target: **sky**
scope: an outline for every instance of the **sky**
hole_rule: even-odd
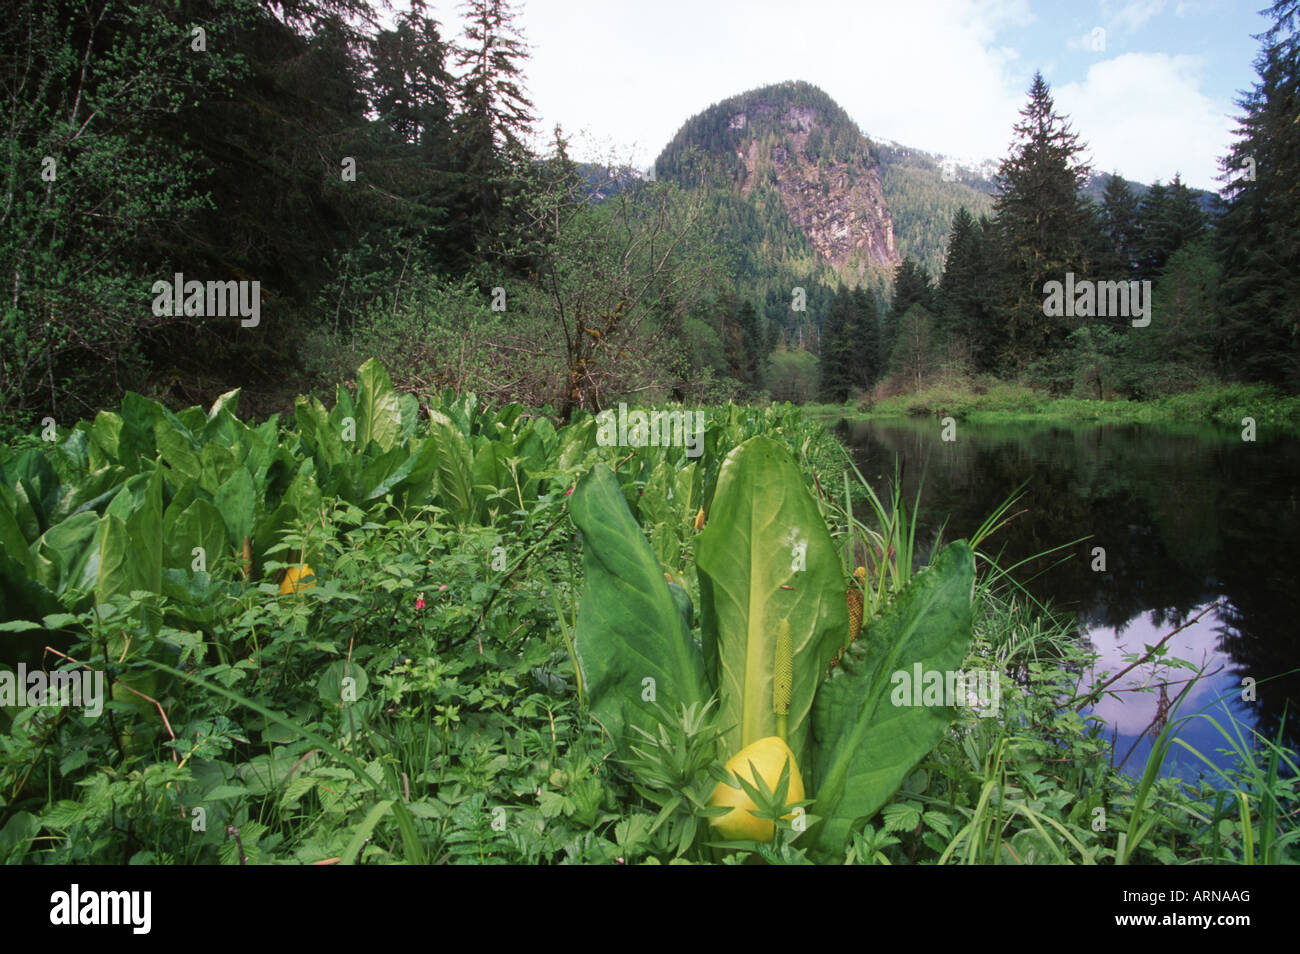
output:
[[[1178,172],[1189,186],[1218,190],[1219,162],[1232,141],[1239,93],[1252,85],[1259,35],[1269,22],[1257,12],[1268,0],[730,0],[655,0],[654,4],[596,0],[526,0],[512,5],[532,58],[525,64],[526,86],[535,108],[540,145],[560,123],[578,159],[626,162],[644,169],[690,116],[731,95],[783,80],[804,80],[820,87],[842,106],[867,135],[971,162],[1005,156],[1033,74],[1041,69],[1062,112],[1088,148],[1084,155],[1097,170],[1144,182],[1168,181]],[[455,4],[439,0],[428,5],[448,36],[461,30]]]

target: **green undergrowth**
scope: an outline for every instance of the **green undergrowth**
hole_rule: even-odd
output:
[[[716,706],[661,710],[654,737],[626,759],[591,705],[577,661],[585,543],[570,517],[573,487],[602,466],[680,601],[684,630],[696,636],[701,595],[694,554],[722,466],[736,447],[763,435],[788,452],[851,577],[856,562],[868,563],[865,641],[914,583],[912,501],[873,495],[826,429],[792,406],[708,408],[698,457],[679,447],[602,446],[590,415],[560,427],[520,406],[482,407],[471,395],[398,395],[382,368],[368,363],[330,406],[303,398],[291,420],[241,421],[233,392],[211,408],[170,412],[137,396],[46,441],[34,436],[0,449],[0,667],[104,673],[104,709],[6,704],[0,710],[0,864],[803,863],[812,859],[799,831],[783,819],[774,842],[740,850],[712,844],[690,799],[707,798],[724,758]],[[1279,862],[1295,859],[1295,753],[1222,722],[1241,759],[1212,786],[1156,776],[1134,782],[1112,768],[1107,734],[1076,705],[1088,658],[1071,621],[1035,604],[982,553],[1005,509],[975,535],[976,581],[967,667],[995,673],[999,708],[957,705],[941,737],[879,809],[845,824],[848,839],[831,860],[862,864]],[[282,574],[306,562],[312,585],[281,595]]]

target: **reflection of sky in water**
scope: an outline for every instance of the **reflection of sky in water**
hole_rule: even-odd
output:
[[[1204,712],[1235,738],[1239,731],[1248,743],[1255,718],[1251,704],[1241,700],[1241,677],[1230,656],[1219,648],[1219,611],[1215,609],[1168,640],[1166,657],[1186,660],[1205,673],[1187,693],[1178,708],[1177,718]],[[1116,734],[1114,764],[1128,756],[1123,772],[1137,779],[1142,774],[1156,738],[1147,731],[1157,716],[1160,703],[1159,683],[1169,680],[1168,699],[1171,708],[1195,670],[1177,669],[1158,662],[1136,667],[1109,688],[1113,690],[1150,686],[1145,692],[1129,691],[1106,697],[1088,711],[1104,720]],[[1124,656],[1143,653],[1178,626],[1177,622],[1154,623],[1154,613],[1143,613],[1131,619],[1120,631],[1104,626],[1086,631],[1098,656],[1093,671],[1084,676],[1084,690],[1130,665]],[[1216,751],[1230,746],[1227,739],[1207,718],[1199,717],[1183,722],[1175,735],[1221,768],[1233,766],[1236,756]],[[1170,748],[1160,774],[1178,776],[1193,782],[1202,774],[1211,785],[1222,787],[1222,779],[1201,759],[1175,742]],[[1204,609],[1202,604],[1187,614],[1189,620]],[[1228,713],[1240,723],[1236,729],[1230,724]]]

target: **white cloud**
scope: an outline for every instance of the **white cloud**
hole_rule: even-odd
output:
[[[1129,33],[1134,33],[1166,7],[1166,0],[1130,0],[1119,5],[1111,0],[1102,0],[1101,8],[1109,26],[1118,27]]]
[[[1104,53],[1106,46],[1106,40],[1107,34],[1105,28],[1097,26],[1082,34],[1071,38],[1067,42],[1067,48],[1095,53]]]
[[[1196,57],[1130,53],[1091,65],[1083,83],[1068,83],[1054,90],[1058,111],[1069,115],[1073,127],[1091,148],[1095,169],[1102,172],[1119,171],[1124,177],[1141,181],[1168,180],[1178,171],[1189,185],[1216,190],[1217,159],[1233,128],[1229,105],[1216,102],[1199,91],[1200,60]]]

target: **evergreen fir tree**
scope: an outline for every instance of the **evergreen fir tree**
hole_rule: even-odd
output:
[[[922,266],[908,255],[895,270],[894,285],[894,294],[890,308],[901,317],[912,304],[920,303],[932,310],[934,289],[929,275]],[[969,214],[963,206],[958,215],[964,214],[967,222],[971,222]]]
[[[449,136],[455,80],[446,68],[447,45],[440,36],[438,22],[422,14],[422,3],[398,16],[394,29],[380,32],[374,40],[369,90],[371,106],[382,121],[404,142],[421,144],[429,158],[438,154]]]
[[[935,290],[925,269],[909,255],[895,268],[893,293],[881,327],[879,350],[881,374],[887,365],[897,339],[899,323],[903,314],[914,304],[923,304],[928,309],[932,309]]]
[[[748,387],[757,388],[761,386],[761,370],[763,362],[767,355],[766,341],[761,329],[758,313],[751,301],[744,301],[738,305],[733,294],[725,292],[720,297],[714,310],[717,316],[718,332],[726,359],[727,373],[733,378]]]
[[[1216,230],[1223,269],[1220,287],[1223,325],[1220,345],[1223,362],[1235,373],[1282,383],[1293,389],[1300,388],[1300,188],[1300,122],[1295,121],[1300,112],[1300,0],[1277,0],[1271,8],[1273,25],[1261,38],[1264,46],[1255,64],[1259,81],[1238,101],[1243,110],[1237,141],[1223,163],[1227,207]]]
[[[875,297],[864,286],[859,286],[852,291],[851,300],[854,311],[854,329],[857,344],[854,367],[850,376],[853,385],[864,390],[870,389],[882,375],[883,360],[879,318]]]
[[[1168,187],[1156,182],[1140,204],[1139,266],[1142,278],[1155,280],[1166,265],[1170,256],[1185,244],[1199,238],[1206,229],[1206,218],[1189,189],[1181,181],[1180,176],[1176,175]]]
[[[756,388],[761,387],[761,370],[767,351],[758,313],[753,304],[747,300],[740,305],[736,316],[741,346],[737,379],[748,386]]]
[[[1142,278],[1153,280],[1157,275],[1167,253],[1162,235],[1168,202],[1168,188],[1157,180],[1142,198],[1139,207],[1138,271]]]
[[[1123,280],[1135,277],[1138,268],[1139,248],[1139,201],[1124,179],[1113,173],[1109,178],[1104,193],[1099,215],[1102,233],[1105,243],[1099,263],[1099,271],[1106,279]]]
[[[937,325],[943,335],[963,339],[970,355],[974,371],[985,373],[994,370],[1005,341],[1003,326],[994,307],[997,247],[993,227],[986,216],[976,222],[963,206],[954,217],[946,254],[944,270],[936,297],[939,314]]]
[[[463,44],[457,50],[458,65],[462,70],[458,92],[460,111],[456,123],[462,154],[462,168],[470,214],[479,222],[480,242],[499,230],[499,220],[513,177],[513,165],[528,161],[523,139],[533,123],[532,106],[522,87],[522,62],[529,54],[514,24],[514,16],[505,0],[471,0],[466,5],[466,24]]]
[[[850,294],[841,285],[834,296],[823,328],[820,369],[820,387],[823,400],[832,403],[841,403],[846,400],[854,384],[855,345],[854,332],[856,323],[854,309]]]
[[[1021,365],[1061,344],[1071,329],[1070,320],[1045,316],[1043,307],[1044,285],[1049,280],[1061,281],[1068,271],[1080,278],[1086,277],[1085,237],[1091,225],[1090,212],[1080,195],[1089,167],[1079,158],[1084,148],[1064,117],[1057,115],[1047,82],[1036,72],[1029,93],[1029,102],[1021,112],[1023,120],[1014,127],[1017,138],[1008,157],[1002,161],[997,177],[999,192],[994,205],[1005,267],[1003,294],[1009,325],[1008,357],[1012,365]]]
[[[1182,181],[1180,175],[1176,173],[1170,187],[1170,203],[1167,211],[1168,221],[1166,228],[1170,246],[1170,254],[1199,239],[1205,234],[1209,223],[1207,216],[1192,191]]]

